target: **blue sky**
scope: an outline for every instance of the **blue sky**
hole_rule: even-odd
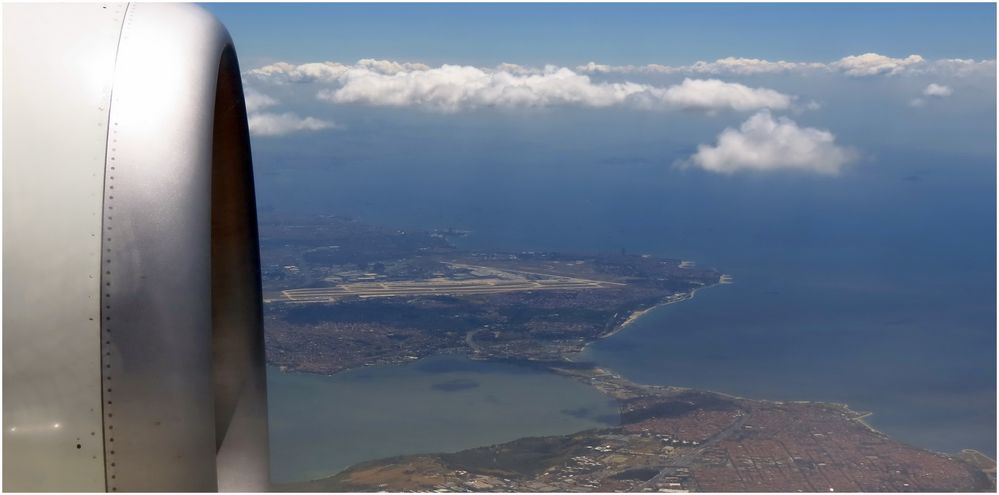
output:
[[[415,121],[424,134],[460,122],[481,126],[483,134],[503,119],[560,126],[570,136],[576,123],[563,117],[576,111],[641,135],[647,126],[685,144],[684,151],[655,159],[681,167],[695,167],[719,174],[793,171],[836,176],[889,150],[995,154],[996,5],[992,4],[205,4],[230,29],[240,57],[252,136],[260,151],[298,134],[313,142],[356,134],[361,129]]]
[[[665,63],[676,64],[734,56],[774,59],[826,61],[857,53],[874,52],[900,57],[915,53],[931,58],[995,58],[995,4],[614,4],[205,4],[231,31],[244,65],[280,60],[298,63],[325,60],[349,61],[366,57],[431,63],[496,64],[502,62],[525,64],[576,64],[597,60],[621,64]]]

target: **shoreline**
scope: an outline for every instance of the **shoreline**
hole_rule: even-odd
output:
[[[599,366],[595,362],[577,361],[594,342],[616,335],[655,309],[693,299],[700,289],[733,283],[731,275],[722,275],[717,282],[692,289],[685,293],[675,293],[664,300],[649,307],[633,311],[616,327],[587,343],[574,353],[562,356],[563,361],[542,361],[522,360],[514,358],[502,359],[474,356],[470,349],[463,351],[454,350],[421,357],[414,361],[437,355],[458,355],[474,361],[503,363],[533,368],[587,385],[593,390],[617,403],[620,415],[626,399],[616,396],[613,390],[600,385],[602,377],[610,378],[612,382],[618,382],[631,391],[655,395],[664,391],[677,392],[687,391],[705,393],[733,400],[759,404],[777,404],[788,403],[811,404],[838,410],[849,416],[850,421],[858,423],[872,433],[900,444],[952,460],[977,469],[965,456],[977,457],[993,464],[995,460],[979,451],[972,449],[964,449],[954,453],[938,451],[906,442],[875,428],[868,421],[875,413],[871,411],[854,411],[846,403],[816,400],[777,400],[745,397],[709,389],[662,384],[652,384],[640,383],[627,378],[617,371]],[[341,370],[333,375],[367,367],[366,366]],[[383,366],[400,366],[408,363],[384,363]],[[331,477],[350,469],[353,465],[336,472]],[[307,374],[314,374],[307,371],[296,371]]]
[[[727,285],[733,283],[729,275],[721,275],[719,281],[712,284],[692,289],[686,293],[676,293],[669,298],[647,308],[633,311],[625,320],[610,331],[600,336],[584,345],[577,354],[581,354],[585,352],[589,346],[596,342],[616,335],[648,313],[654,310],[674,304],[691,300],[695,297],[697,291],[721,285]],[[723,279],[728,281],[722,281]],[[674,298],[672,297],[680,295]]]
[[[745,397],[729,393],[703,388],[696,388],[671,385],[640,383],[627,378],[616,371],[598,366],[594,362],[592,370],[608,374],[642,388],[662,387],[675,389],[705,392],[731,399],[742,401],[780,403],[784,402],[820,404],[838,408],[854,417],[850,418],[874,433],[912,447],[939,455],[955,459],[964,452],[972,452],[995,463],[995,459],[975,449],[966,449],[953,453],[940,451],[910,443],[899,439],[874,427],[867,420],[876,414],[872,411],[856,411],[850,408],[849,404],[838,402],[815,400],[777,400]],[[693,289],[681,297],[672,300],[668,300],[644,309],[632,312],[627,319],[611,331],[586,344],[575,356],[585,353],[588,347],[597,341],[614,336],[648,313],[658,308],[693,299],[697,291],[721,285],[735,284],[731,275],[722,274],[716,283]],[[592,386],[592,382],[579,375],[561,373],[557,370],[549,367],[549,371],[568,377],[588,382]],[[598,387],[592,387],[598,391],[618,401]],[[580,363],[567,357],[567,363]]]

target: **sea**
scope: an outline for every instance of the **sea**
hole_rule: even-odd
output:
[[[720,175],[690,168],[677,159],[692,153],[691,140],[577,116],[548,116],[532,120],[493,117],[488,126],[470,117],[440,117],[429,136],[418,119],[371,119],[319,146],[294,140],[256,150],[258,199],[261,211],[338,214],[403,230],[443,228],[470,230],[470,236],[455,241],[464,249],[644,253],[690,261],[731,275],[734,283],[701,289],[692,300],[655,309],[615,336],[591,344],[580,357],[642,383],[694,387],[759,399],[833,401],[870,413],[871,425],[906,443],[947,453],[969,448],[996,455],[996,159],[994,151],[966,152],[878,145],[858,134],[851,137],[866,148],[864,158],[837,176],[790,173]],[[593,410],[601,398],[587,395],[576,382],[519,371],[470,372],[478,386],[446,394],[430,388],[438,378],[413,363],[398,368],[357,371],[368,379],[271,374],[271,412],[275,470],[279,479],[306,478],[377,456],[454,450],[529,435],[556,434],[602,422],[588,413],[574,417],[562,411]],[[419,438],[405,436],[417,426],[458,415],[463,421],[445,421]],[[486,396],[519,391],[526,396],[485,408]],[[453,401],[459,393],[476,395],[466,406]],[[661,122],[663,129],[686,132],[675,124]],[[497,415],[517,419],[498,427]],[[471,362],[468,369],[499,365]]]
[[[459,356],[438,355],[404,365],[361,368],[330,376],[282,371],[272,367],[268,369],[269,418],[272,473],[272,483],[286,483],[330,476],[358,462],[400,455],[434,452],[451,452],[510,441],[527,436],[568,434],[583,430],[613,426],[619,423],[617,404],[585,384],[568,378],[515,365],[472,361]]]

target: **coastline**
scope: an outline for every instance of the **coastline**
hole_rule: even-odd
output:
[[[889,438],[894,438],[872,426],[866,419],[874,415],[874,412],[868,411],[861,412],[850,409],[849,405],[844,403],[819,401],[779,401],[745,397],[709,389],[683,387],[671,385],[658,385],[635,382],[610,369],[594,366],[591,371],[601,374],[614,377],[615,379],[628,382],[639,388],[649,388],[660,387],[681,390],[694,390],[713,394],[733,400],[753,402],[768,402],[772,403],[789,402],[821,404],[841,409],[844,413],[851,414],[852,420],[858,422],[873,433]],[[632,312],[626,320],[609,332],[586,344],[577,355],[584,353],[588,347],[596,341],[614,336],[651,311],[672,304],[692,300],[699,290],[720,285],[729,285],[734,283],[731,275],[722,274],[716,283],[693,289],[687,293],[681,293],[681,297],[671,298],[650,307]],[[565,376],[576,378],[593,386],[592,378],[587,380],[582,376],[561,372],[557,369],[549,366],[551,372]],[[915,447],[938,454],[953,457],[958,455],[919,447]],[[619,400],[600,388],[594,386],[598,391],[615,399]],[[567,358],[567,363],[578,363],[571,358]]]
[[[596,341],[611,337],[619,333],[646,314],[659,308],[693,299],[698,291],[704,289],[733,283],[729,275],[721,275],[719,281],[715,283],[692,289],[688,292],[684,293],[677,293],[656,304],[646,308],[633,311],[629,315],[622,323],[583,346],[579,353],[585,352],[586,348]]]
[[[757,407],[767,408],[782,404],[808,404],[821,408],[839,411],[846,416],[848,421],[857,423],[870,432],[887,440],[963,464],[975,470],[988,474],[988,470],[980,465],[995,464],[994,460],[978,451],[966,450],[954,453],[937,451],[903,442],[875,428],[866,420],[875,413],[864,411],[854,411],[845,403],[810,400],[774,400],[743,397],[713,390],[660,384],[643,384],[628,379],[615,370],[576,360],[594,342],[617,334],[653,310],[668,305],[693,299],[700,289],[733,283],[730,276],[721,276],[718,282],[693,289],[685,293],[676,293],[662,301],[649,307],[633,311],[620,323],[607,333],[600,335],[580,348],[577,352],[562,355],[563,361],[534,361],[528,360],[485,358],[477,357],[468,349],[463,352],[445,352],[440,354],[464,354],[467,359],[508,363],[537,368],[587,385],[600,394],[617,403],[619,413],[623,416],[627,402],[635,397],[664,397],[687,392],[712,395],[743,403],[747,411],[755,411]],[[337,472],[334,476],[349,470],[358,465],[352,465]],[[711,442],[721,441],[713,438]]]
[[[809,400],[787,400],[783,401],[745,397],[709,389],[676,386],[639,383],[629,379],[617,372],[610,369],[594,366],[591,370],[597,373],[612,376],[616,379],[628,382],[639,388],[664,388],[678,390],[688,390],[708,393],[734,400],[751,402],[768,403],[780,403],[785,402],[815,404],[838,408],[851,416],[851,420],[857,422],[873,433],[892,440],[924,451],[954,459],[958,459],[963,453],[971,452],[995,464],[996,460],[974,449],[963,449],[959,452],[952,453],[940,451],[902,441],[876,428],[867,421],[876,414],[872,411],[855,411],[846,403]],[[592,344],[597,341],[617,334],[651,311],[668,305],[693,299],[698,290],[716,286],[733,284],[732,276],[723,274],[717,283],[693,289],[689,293],[685,293],[680,297],[662,302],[647,308],[632,312],[627,319],[611,331],[586,344],[577,355],[582,354]],[[586,379],[582,376],[563,372],[549,366],[551,372],[578,379],[593,384],[592,379]],[[599,387],[593,386],[597,390],[614,399],[619,400]],[[571,358],[567,358],[569,363],[578,363]]]

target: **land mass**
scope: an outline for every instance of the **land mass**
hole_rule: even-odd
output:
[[[712,392],[632,383],[614,372],[577,360],[584,345],[617,332],[650,308],[691,298],[696,290],[732,280],[716,270],[697,268],[692,262],[628,253],[483,252],[458,250],[449,240],[469,233],[451,230],[420,232],[383,229],[340,217],[282,218],[262,218],[261,237],[268,361],[284,370],[329,374],[363,366],[402,363],[441,353],[460,353],[472,358],[535,366],[587,383],[619,403],[620,426],[561,436],[530,438],[448,454],[415,455],[360,463],[332,477],[277,487],[289,491],[978,491],[995,491],[995,461],[971,450],[952,456],[902,444],[867,426],[862,415],[841,404],[750,400]]]
[[[440,353],[463,353],[474,359],[521,361],[538,364],[568,362],[588,343],[617,331],[634,313],[689,297],[695,290],[718,283],[722,275],[716,271],[688,267],[681,261],[634,254],[571,255],[545,252],[463,252],[448,244],[446,234],[381,230],[337,217],[328,217],[305,223],[262,224],[261,232],[265,263],[264,291],[269,362],[288,370],[330,374],[361,366],[396,364]]]

